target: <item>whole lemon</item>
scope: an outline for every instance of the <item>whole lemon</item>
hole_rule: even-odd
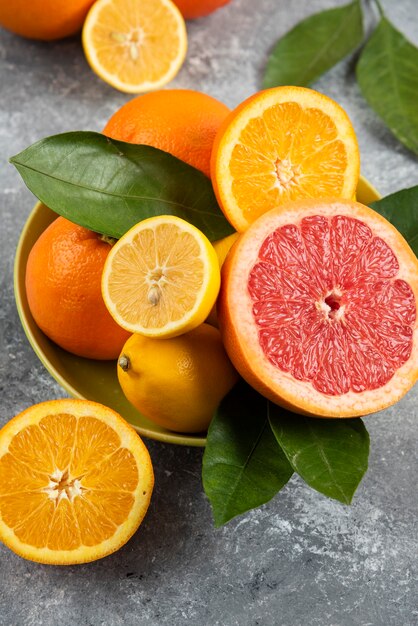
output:
[[[223,264],[230,249],[235,242],[239,238],[239,233],[236,232],[212,243],[215,250],[217,256],[220,269],[222,269]],[[216,301],[214,305],[211,310],[211,311],[206,319],[206,323],[210,324],[213,326],[218,327],[218,324],[216,308]]]
[[[128,339],[119,358],[117,369],[119,382],[128,400],[146,417],[157,424],[170,430],[181,432],[198,432],[206,430],[218,405],[239,378],[225,351],[219,330],[207,324],[203,324],[194,330],[177,337],[166,339],[149,338],[135,334]]]

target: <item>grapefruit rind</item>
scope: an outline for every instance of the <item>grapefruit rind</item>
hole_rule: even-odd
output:
[[[418,260],[400,233],[381,215],[362,204],[338,199],[326,201],[301,200],[271,211],[258,218],[233,246],[222,269],[222,285],[218,303],[218,319],[226,349],[233,363],[244,379],[262,394],[280,406],[297,413],[318,417],[348,418],[374,413],[393,404],[402,398],[418,379],[418,319],[414,325],[412,351],[410,357],[395,373],[389,382],[375,390],[367,390],[360,393],[350,391],[342,395],[333,396],[320,393],[309,383],[297,380],[290,374],[280,370],[269,361],[260,346],[257,329],[252,312],[253,303],[247,287],[250,270],[257,261],[261,245],[267,236],[278,228],[287,224],[297,223],[303,218],[314,215],[344,215],[365,221],[371,229],[374,235],[381,236],[392,249],[397,257],[399,264],[397,279],[405,280],[412,289],[418,303]]]
[[[79,548],[70,550],[52,550],[48,548],[39,548],[22,542],[15,534],[13,530],[0,519],[0,540],[14,552],[25,559],[45,564],[64,565],[87,563],[107,556],[121,548],[132,536],[140,525],[148,509],[154,484],[154,476],[150,456],[142,440],[133,428],[113,410],[93,401],[74,399],[61,399],[36,404],[23,411],[8,422],[0,431],[0,459],[6,454],[13,438],[23,429],[29,426],[38,424],[44,417],[65,414],[72,414],[78,417],[97,417],[115,431],[121,439],[121,448],[127,448],[136,458],[139,479],[134,494],[135,501],[126,519],[110,538],[94,546],[81,545]]]
[[[233,179],[230,169],[230,164],[233,150],[239,142],[241,133],[252,119],[260,118],[268,108],[278,104],[294,102],[305,108],[317,108],[322,112],[330,116],[336,126],[339,138],[345,146],[347,157],[347,163],[344,186],[340,195],[344,199],[354,199],[360,172],[360,161],[358,143],[350,119],[342,107],[330,98],[314,90],[295,86],[285,86],[265,90],[257,93],[247,99],[231,112],[220,127],[214,142],[211,161],[211,176],[218,201],[227,218],[237,231],[244,232],[252,223],[247,220],[232,191]]]

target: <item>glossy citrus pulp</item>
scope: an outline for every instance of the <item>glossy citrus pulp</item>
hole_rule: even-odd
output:
[[[244,378],[275,402],[297,412],[327,417],[350,417],[374,412],[396,402],[416,381],[418,374],[418,329],[416,312],[418,292],[418,261],[398,231],[377,213],[361,204],[342,200],[326,201],[304,200],[271,211],[258,219],[233,247],[224,265],[219,315],[224,341],[231,359]]]
[[[50,339],[69,352],[83,357],[102,360],[116,359],[129,334],[115,323],[105,306],[101,292],[101,280],[104,264],[112,244],[105,238],[62,217],[58,217],[41,235],[31,250],[26,267],[25,285],[29,308],[34,319],[39,327]]]
[[[142,221],[129,230],[114,246],[105,264],[102,281],[102,291],[105,303],[117,323],[127,330],[148,336],[171,337],[192,330],[206,319],[216,299],[220,284],[220,272],[215,250],[204,234],[186,221],[174,216],[156,216]]]
[[[195,90],[183,89],[167,89],[153,92],[136,97],[126,103],[110,118],[103,131],[105,135],[114,139],[132,143],[149,145],[169,153],[210,176],[210,159],[214,139],[220,126],[230,111],[223,103],[208,95]]]
[[[174,78],[183,63],[187,48],[187,36],[184,20],[179,9],[169,0],[97,0],[89,12],[84,24],[82,38],[84,50],[88,61],[93,70],[104,80],[117,89],[130,93],[139,93],[161,87]]]
[[[213,147],[211,167],[212,182],[221,208],[232,225],[239,231],[244,231],[254,220],[265,212],[281,204],[301,198],[339,197],[353,199],[359,176],[359,152],[354,130],[347,115],[339,105],[329,98],[313,90],[299,87],[278,87],[257,93],[238,106],[227,118],[218,132]]]
[[[135,334],[130,337],[124,347],[118,362],[118,379],[127,398],[143,415],[164,428],[179,432],[201,432],[207,429],[217,407],[223,398],[237,381],[238,376],[225,351],[219,331],[208,324],[203,324],[193,330],[180,336],[169,339],[150,338]]]
[[[153,487],[153,470],[148,452],[139,436],[117,413],[99,404],[83,400],[58,400],[38,404],[24,411],[9,422],[0,432],[0,539],[10,548],[23,557],[44,563],[59,564],[81,563],[98,559],[118,549],[131,537],[141,522],[148,508]]]

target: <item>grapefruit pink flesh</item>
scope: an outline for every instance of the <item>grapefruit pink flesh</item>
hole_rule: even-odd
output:
[[[412,346],[412,334],[416,316],[414,295],[407,282],[395,279],[400,267],[395,255],[382,239],[373,235],[369,227],[358,219],[337,215],[332,218],[314,215],[301,220],[300,226],[293,224],[280,227],[265,239],[260,251],[258,261],[250,273],[248,285],[253,303],[253,316],[258,327],[261,347],[272,364],[300,380],[310,381],[318,391],[334,395],[343,394],[350,390],[359,392],[380,387],[391,379],[395,371],[410,357]]]
[[[273,211],[259,219],[241,239],[233,250],[225,266],[220,308],[221,326],[228,351],[236,367],[247,380],[276,402],[299,412],[325,416],[353,416],[372,412],[395,402],[416,381],[418,369],[416,304],[418,289],[418,262],[400,234],[378,214],[362,205],[339,200],[332,203],[304,201]]]

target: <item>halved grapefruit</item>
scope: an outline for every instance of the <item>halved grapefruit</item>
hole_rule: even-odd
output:
[[[394,404],[413,386],[418,377],[418,326],[416,313],[418,294],[418,260],[398,231],[378,213],[359,203],[337,199],[333,200],[303,200],[285,205],[261,216],[234,244],[223,267],[218,312],[220,326],[226,348],[235,367],[247,381],[272,401],[297,413],[323,417],[351,417],[369,414]]]

